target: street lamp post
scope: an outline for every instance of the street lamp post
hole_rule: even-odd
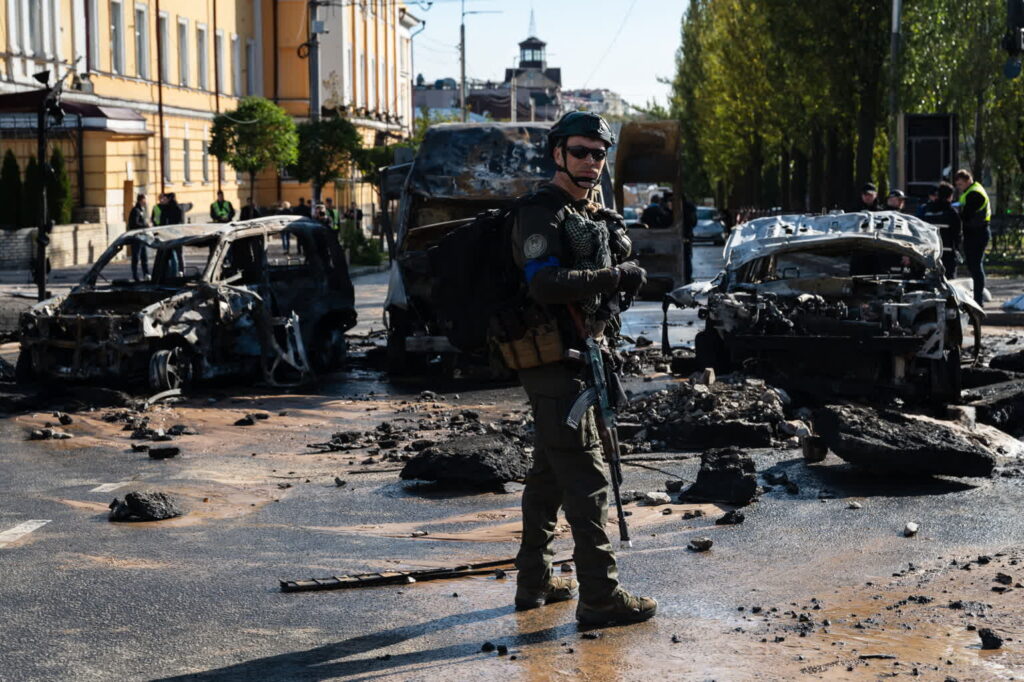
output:
[[[480,10],[467,12],[465,9],[465,0],[461,0],[460,45],[459,43],[460,55],[460,100],[461,118],[462,122],[466,122],[468,113],[466,106],[466,64],[465,51],[466,47],[465,36],[465,17],[470,14],[488,14],[501,13],[501,11],[494,11]]]
[[[890,128],[891,132],[889,144],[889,191],[897,187],[899,180],[899,145],[900,137],[898,89],[900,82],[899,69],[900,43],[900,29],[902,9],[902,0],[892,0],[892,22],[890,48],[890,63],[891,73],[889,93]]]
[[[319,18],[319,8],[321,4],[326,4],[325,0],[309,0],[309,17],[310,17],[308,50],[309,68],[310,106],[309,116],[311,121],[318,121],[321,116],[320,77],[320,69],[319,34],[326,32],[322,22]],[[312,183],[312,202],[314,206],[321,201],[321,188],[318,182],[314,179]]]
[[[54,222],[48,212],[47,185],[53,173],[47,158],[49,120],[51,115],[60,123],[63,119],[63,112],[59,105],[62,92],[63,79],[59,79],[52,87],[49,83],[50,72],[48,70],[34,74],[34,78],[44,86],[45,90],[37,112],[37,161],[39,169],[40,185],[37,209],[39,218],[37,227],[36,248],[36,267],[37,299],[41,301],[47,298],[46,284],[47,280],[47,249]]]

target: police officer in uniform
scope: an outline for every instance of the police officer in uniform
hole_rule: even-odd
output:
[[[954,174],[953,182],[960,195],[959,200],[963,232],[964,259],[973,281],[974,300],[982,307],[985,282],[985,274],[983,266],[984,254],[991,236],[989,225],[991,217],[991,205],[987,193],[982,185],[974,180],[972,174],[967,169],[960,169]]]
[[[584,386],[584,368],[565,359],[518,372],[532,408],[536,434],[533,466],[526,480],[522,501],[523,535],[515,566],[519,569],[515,605],[520,611],[579,596],[576,618],[585,625],[644,621],[656,613],[655,599],[634,596],[619,586],[616,560],[606,531],[610,479],[591,407],[576,431],[564,424],[569,408]],[[547,145],[557,170],[551,182],[520,202],[512,232],[513,256],[523,274],[530,303],[541,306],[555,319],[568,345],[579,348],[584,335],[600,339],[616,329],[619,295],[634,296],[646,280],[646,272],[628,258],[631,248],[622,219],[588,200],[591,190],[598,186],[608,149],[615,139],[606,121],[592,112],[570,112],[551,128]],[[575,545],[574,557],[579,580],[553,575],[551,565],[557,514],[561,507],[571,527]]]

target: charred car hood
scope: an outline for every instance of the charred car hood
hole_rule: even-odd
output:
[[[727,271],[735,270],[756,259],[783,252],[816,248],[824,246],[882,249],[898,252],[911,257],[930,269],[939,267],[942,251],[941,240],[937,228],[913,216],[891,211],[872,213],[846,213],[826,215],[781,215],[752,220],[733,229],[724,249]]]

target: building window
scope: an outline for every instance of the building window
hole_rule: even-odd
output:
[[[188,19],[179,18],[178,23],[178,56],[179,78],[179,85],[186,88],[189,84],[189,70],[188,47]]]
[[[218,30],[215,34],[215,69],[216,81],[215,86],[218,92],[225,91],[224,68],[224,61],[225,57],[224,46],[224,35],[222,31]]]
[[[248,39],[246,45],[246,62],[245,66],[246,72],[246,95],[256,95],[255,70],[256,63],[255,40]]]
[[[136,70],[138,77],[145,79],[149,79],[149,54],[148,31],[148,10],[146,5],[136,5],[134,15],[135,52]]]
[[[204,183],[208,183],[210,181],[209,168],[209,144],[207,140],[202,141],[202,178]]]
[[[111,0],[109,7],[110,13],[110,34],[112,59],[111,66],[113,72],[120,75],[125,75],[124,28],[124,22],[122,2],[119,0]]]
[[[168,51],[169,38],[168,15],[165,13],[159,13],[157,27],[159,44],[158,48],[159,68],[159,77],[161,82],[169,82],[169,49]]]
[[[208,49],[207,30],[206,26],[198,25],[196,31],[197,66],[198,72],[198,87],[202,90],[209,90],[208,77]]]
[[[97,4],[99,0],[86,0],[86,14],[87,30],[90,37],[88,41],[86,58],[87,62],[87,71],[99,70],[99,42],[98,38],[99,34],[98,9]]]
[[[357,71],[358,79],[358,95],[359,105],[363,107],[367,107],[366,90],[366,55],[361,53],[359,57],[359,66]]]
[[[347,48],[344,65],[348,70],[348,77],[343,78],[343,95],[345,104],[349,104],[353,103],[352,82],[352,74],[354,70],[354,66],[351,48]]]
[[[241,54],[239,36],[233,33],[231,39],[232,61],[232,92],[236,97],[241,95]]]
[[[191,183],[190,152],[190,144],[188,139],[183,139],[183,179],[184,183]]]
[[[162,142],[162,150],[161,154],[162,158],[162,172],[164,182],[171,183],[171,161],[170,157],[171,153],[170,140],[165,136]]]
[[[368,107],[375,110],[379,108],[377,104],[377,84],[376,57],[371,58],[371,63],[369,75],[369,102]]]
[[[28,3],[27,11],[28,25],[29,30],[28,39],[28,52],[38,57],[44,54],[42,3],[37,1]]]

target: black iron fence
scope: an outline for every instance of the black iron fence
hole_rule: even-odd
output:
[[[1024,215],[1003,214],[993,216],[991,222],[992,237],[989,252],[994,256],[1006,259],[1024,258]]]

